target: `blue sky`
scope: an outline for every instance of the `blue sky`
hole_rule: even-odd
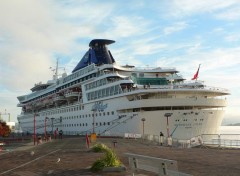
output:
[[[28,93],[35,83],[48,81],[53,76],[49,67],[55,67],[56,58],[60,58],[60,65],[64,67],[69,74],[85,53],[91,40],[95,38],[103,38],[115,40],[115,44],[108,46],[118,64],[131,64],[141,67],[175,67],[189,81],[201,63],[199,78],[210,86],[226,88],[230,90],[231,94],[228,98],[229,105],[226,111],[224,122],[240,122],[240,80],[239,76],[240,62],[240,0],[203,0],[199,1],[185,0],[131,0],[117,0],[113,1],[107,0],[67,0],[0,0],[0,112],[4,114],[5,108],[15,122],[21,110],[15,106],[18,102],[16,97]],[[6,119],[7,115],[2,117]]]

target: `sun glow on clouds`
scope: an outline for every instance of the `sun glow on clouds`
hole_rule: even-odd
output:
[[[225,118],[236,118],[240,115],[239,105],[240,94],[239,63],[240,51],[239,47],[240,38],[238,34],[240,14],[240,2],[236,0],[222,0],[200,1],[183,0],[163,1],[159,6],[159,2],[154,0],[150,3],[146,1],[97,1],[75,0],[67,1],[43,0],[39,1],[35,0],[9,0],[0,2],[0,108],[0,112],[8,108],[15,120],[21,109],[16,107],[17,101],[16,97],[28,93],[30,88],[36,83],[41,81],[46,82],[51,76],[50,66],[54,67],[56,58],[60,58],[60,66],[65,66],[69,74],[88,49],[88,42],[94,38],[106,38],[116,40],[115,44],[108,46],[116,61],[122,65],[126,64],[140,66],[176,67],[184,77],[190,80],[199,65],[201,63],[200,78],[213,86],[229,88],[233,96],[229,96],[229,107]]]

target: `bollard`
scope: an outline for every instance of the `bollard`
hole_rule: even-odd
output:
[[[42,144],[42,137],[40,136],[38,136],[37,145],[40,144]]]
[[[116,147],[117,141],[115,139],[113,142],[112,140],[114,148]]]

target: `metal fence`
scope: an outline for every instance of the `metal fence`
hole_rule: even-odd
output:
[[[201,135],[202,139],[202,144],[206,146],[218,147],[227,148],[240,148],[240,134],[203,134]]]
[[[170,138],[164,137],[163,142],[163,146],[167,146],[181,148],[190,148],[200,146],[212,147],[225,148],[240,148],[240,134],[201,134],[203,135],[196,136],[190,139],[186,140],[181,140],[174,138]],[[161,145],[160,140],[160,136],[156,135],[146,134],[143,137],[142,135],[142,140],[146,143],[150,143],[158,145]]]

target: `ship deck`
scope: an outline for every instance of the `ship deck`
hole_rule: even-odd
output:
[[[16,148],[12,147],[10,151],[3,150],[0,154],[1,167],[0,168],[0,175],[7,175],[11,176],[20,175],[29,175],[33,176],[38,175],[63,175],[67,176],[82,175],[102,175],[115,176],[130,175],[130,169],[128,163],[128,159],[123,153],[131,153],[168,159],[175,160],[178,162],[178,168],[180,172],[196,175],[239,175],[240,171],[240,149],[223,149],[195,148],[172,148],[148,143],[141,140],[129,139],[98,138],[96,142],[103,143],[112,148],[113,148],[112,140],[117,140],[117,144],[114,150],[117,154],[122,162],[127,167],[126,171],[118,173],[108,172],[93,173],[88,169],[96,159],[102,156],[102,154],[90,152],[86,148],[85,137],[68,137],[64,136],[62,140],[58,139],[35,146],[34,147],[33,142],[24,143],[24,145],[20,145]],[[143,171],[139,171],[137,175],[152,175]],[[61,161],[57,162],[59,157]]]

